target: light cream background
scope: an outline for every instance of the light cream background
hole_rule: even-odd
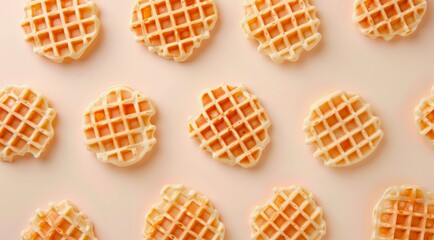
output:
[[[129,14],[134,1],[98,0],[103,28],[99,40],[83,61],[60,65],[33,54],[31,49],[24,41],[19,22],[23,15],[22,8],[23,0],[12,1],[0,0],[0,87],[10,84],[28,84],[47,96],[58,113],[55,139],[42,159],[22,158],[13,163],[0,163],[0,239],[17,239],[38,207],[44,208],[49,201],[71,200],[94,221],[96,233],[101,240],[141,239],[145,214],[153,203],[158,201],[161,187],[169,183],[183,183],[208,196],[220,211],[227,228],[227,240],[250,239],[249,215],[256,205],[264,203],[272,194],[272,187],[299,184],[312,191],[323,208],[328,225],[327,239],[340,240],[367,240],[371,234],[371,213],[376,201],[388,186],[409,183],[419,184],[434,192],[434,152],[418,134],[413,119],[413,109],[421,97],[428,95],[434,82],[434,6],[430,0],[428,12],[418,31],[410,37],[389,42],[371,40],[357,32],[351,21],[353,1],[330,0],[313,2],[318,6],[323,40],[313,52],[303,55],[301,62],[294,64],[275,64],[256,51],[256,44],[245,39],[240,24],[243,14],[241,0],[218,0],[221,17],[213,35],[189,62],[181,64],[162,59],[135,42],[128,28]],[[188,137],[187,119],[198,112],[199,104],[197,100],[202,89],[216,86],[222,83],[246,84],[252,93],[260,97],[272,121],[271,142],[257,168],[248,170],[227,166],[214,160]],[[83,111],[102,91],[116,84],[130,85],[153,99],[158,106],[157,129],[158,144],[142,163],[130,168],[119,168],[101,163],[82,144],[81,124]],[[385,138],[377,152],[367,161],[354,167],[342,169],[328,169],[312,157],[313,149],[304,144],[303,121],[311,104],[323,95],[339,89],[358,92],[373,105],[373,109],[383,120]]]

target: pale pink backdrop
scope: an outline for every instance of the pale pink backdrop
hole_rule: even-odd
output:
[[[429,1],[429,10],[418,31],[410,37],[389,42],[371,40],[357,32],[351,20],[353,2],[336,0],[313,1],[318,6],[323,40],[313,52],[303,55],[301,62],[293,64],[276,64],[256,51],[256,45],[245,38],[240,26],[243,13],[241,0],[218,0],[221,17],[212,36],[189,62],[181,64],[159,58],[134,41],[128,26],[130,12],[134,1],[98,0],[103,28],[99,39],[84,60],[62,65],[51,62],[32,53],[31,49],[23,40],[23,34],[19,26],[24,0],[14,1],[0,0],[0,88],[10,84],[27,84],[47,96],[58,113],[55,139],[42,159],[22,158],[13,163],[0,163],[0,239],[17,239],[37,208],[45,208],[49,201],[71,200],[94,221],[96,232],[100,240],[140,239],[146,213],[153,203],[158,201],[161,187],[169,183],[180,183],[196,189],[209,197],[220,212],[227,229],[227,240],[250,239],[249,215],[256,205],[264,203],[272,194],[272,187],[299,184],[311,190],[324,210],[328,226],[327,240],[367,240],[371,234],[371,213],[376,201],[388,186],[407,183],[419,184],[433,191],[434,149],[430,148],[419,135],[413,120],[413,110],[420,98],[428,94],[434,82],[434,8]],[[187,119],[198,112],[198,96],[202,89],[216,86],[222,83],[246,84],[253,93],[260,97],[272,121],[271,142],[257,168],[248,170],[227,166],[214,160],[188,137]],[[131,168],[119,168],[101,163],[83,146],[81,128],[83,111],[102,91],[116,84],[128,85],[143,92],[155,101],[158,107],[158,116],[155,120],[158,127],[158,143],[145,161]],[[370,159],[354,167],[342,169],[328,169],[312,157],[313,149],[304,144],[303,122],[311,103],[327,93],[341,89],[357,92],[373,105],[373,109],[382,118],[385,134],[385,138],[378,150]]]

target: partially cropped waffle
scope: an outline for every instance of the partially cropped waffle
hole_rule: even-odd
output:
[[[245,17],[242,23],[243,28],[248,38],[256,40],[259,44],[258,51],[263,52],[276,62],[290,61],[294,62],[298,60],[302,52],[311,50],[321,41],[321,35],[318,30],[320,22],[316,15],[316,7],[310,4],[310,0],[244,0],[244,7]]]
[[[189,126],[190,136],[200,141],[200,148],[210,152],[215,159],[230,165],[238,165],[244,168],[252,167],[258,162],[263,151],[270,140],[268,132],[271,123],[264,109],[256,96],[249,93],[244,85],[236,86],[223,85],[213,89],[208,89],[203,92],[200,97],[202,108],[201,113],[194,118],[190,120]]]
[[[54,135],[53,122],[57,113],[53,109],[49,107],[47,99],[39,93],[27,87],[12,85],[0,90],[0,161],[12,161],[15,156],[23,156],[29,153],[38,158],[44,152]]]
[[[29,43],[33,48],[34,52],[42,55],[56,62],[63,62],[66,58],[79,59],[97,36],[100,28],[100,22],[97,16],[97,5],[91,0],[26,0],[25,7],[25,17],[21,24],[25,34],[25,41]]]
[[[144,240],[187,240],[191,239],[216,240],[220,240],[224,239],[225,231],[225,226],[219,219],[219,212],[213,207],[208,198],[198,193],[194,190],[189,189],[181,185],[169,185],[164,187],[161,193],[162,199],[160,203],[153,206],[147,215],[144,230]]]
[[[434,195],[421,187],[409,185],[390,187],[377,204],[374,210],[373,217],[374,231],[372,236],[372,240],[389,240],[393,239],[418,240],[430,240],[434,239]]]
[[[419,128],[420,134],[426,137],[426,138],[431,145],[434,146],[434,86],[432,90],[430,96],[423,98],[415,110],[415,120]]]
[[[104,162],[113,164],[122,167],[131,165],[136,163],[142,159],[146,153],[150,151],[156,142],[155,134],[156,126],[152,124],[152,118],[156,113],[156,108],[150,99],[146,97],[141,93],[127,87],[119,86],[121,87],[114,87],[101,94],[99,98],[89,106],[85,112],[83,128],[85,136],[85,144],[90,151],[95,153],[98,159]]]
[[[306,142],[316,148],[314,156],[324,162],[325,165],[331,167],[341,167],[355,164],[363,160],[367,157],[376,149],[383,137],[383,132],[380,127],[381,123],[380,119],[373,114],[369,103],[365,102],[360,95],[352,93],[347,93],[343,91],[338,91],[322,99],[314,104],[311,108],[309,116],[305,119],[304,126],[304,130],[306,134]]]
[[[326,223],[323,218],[323,213],[321,208],[317,205],[312,193],[299,186],[291,186],[286,188],[275,188],[273,198],[268,201],[265,205],[256,208],[251,216],[250,224],[252,229],[251,239],[256,240],[275,240],[279,239],[294,240],[320,240],[326,233]]]
[[[409,35],[415,31],[420,23],[427,9],[427,4],[426,0],[356,0],[355,5],[355,9],[353,15],[353,19],[359,31],[373,39],[378,38],[382,38],[388,41],[398,35],[404,37]]]
[[[218,19],[218,12],[215,0],[138,0],[133,9],[130,25],[131,30],[134,32],[136,41],[145,44],[151,52],[154,52],[163,57],[180,62],[187,60],[192,54],[194,49],[200,47],[202,41],[210,37],[210,32],[214,27]]]
[[[30,225],[28,229],[22,232],[21,237],[22,240],[97,240],[93,228],[93,224],[85,214],[81,213],[78,209],[72,202],[66,200],[59,203],[49,203],[48,209],[41,210],[39,209],[36,211],[37,215],[30,220]]]

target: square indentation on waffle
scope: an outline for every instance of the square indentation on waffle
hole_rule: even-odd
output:
[[[211,153],[214,159],[218,160],[230,165],[238,165],[244,168],[253,167],[258,161],[263,151],[270,140],[268,129],[271,123],[264,109],[256,96],[249,93],[244,85],[234,86],[223,85],[213,89],[205,90],[201,95],[201,99],[202,109],[200,114],[191,120],[189,125],[190,137],[200,140],[200,148],[205,150]]]
[[[133,9],[130,25],[131,29],[134,33],[137,41],[146,45],[150,51],[154,52],[163,57],[180,62],[184,61],[192,54],[194,49],[200,47],[202,41],[210,37],[210,32],[214,27],[218,19],[218,12],[215,0],[138,0]]]
[[[382,198],[377,204],[374,211],[374,232],[372,238],[374,240],[401,239],[414,240],[426,240],[434,238],[434,195],[421,187],[409,185],[390,187],[384,194]]]
[[[38,158],[46,148],[54,135],[53,122],[56,115],[55,111],[48,106],[48,100],[40,94],[29,88],[11,85],[5,88],[0,91],[0,160],[5,161],[12,161],[15,156],[23,156],[29,153]]]
[[[169,185],[164,187],[161,193],[162,199],[160,203],[153,206],[147,215],[144,230],[144,239],[150,239],[154,240],[163,239],[196,239],[219,240],[224,239],[225,230],[225,226],[219,219],[219,212],[213,207],[208,198],[196,192],[181,185]]]
[[[433,88],[430,96],[423,98],[415,110],[415,120],[419,128],[420,134],[424,136],[431,145],[434,146],[434,86]]]
[[[251,217],[250,223],[252,230],[251,239],[260,240],[283,239],[292,239],[319,240],[326,234],[326,224],[322,216],[322,209],[316,203],[314,199],[313,194],[299,186],[291,186],[286,188],[274,188],[274,197],[264,205],[256,208]]]
[[[318,30],[320,22],[316,15],[316,7],[310,4],[309,0],[245,0],[244,5],[245,17],[242,23],[245,32],[248,38],[253,39],[259,42],[258,50],[268,55],[273,61],[282,62],[286,60],[294,62],[298,60],[303,51],[308,51],[314,48],[318,44],[321,39],[321,35]]]
[[[22,232],[21,236],[23,240],[50,239],[64,239],[97,240],[93,230],[93,223],[89,220],[87,216],[80,212],[72,202],[66,200],[59,203],[50,203],[48,209],[42,210],[37,210],[37,215],[30,221],[30,225],[28,229]]]
[[[397,35],[403,36],[404,37],[409,35],[416,30],[424,15],[427,8],[427,4],[426,0],[356,0],[355,4],[355,8],[353,16],[353,20],[360,32],[372,38],[382,38],[385,40],[390,40]]]
[[[95,153],[100,161],[111,163],[117,166],[128,166],[138,162],[143,158],[145,154],[151,150],[156,141],[155,134],[156,126],[152,124],[152,118],[156,113],[156,108],[150,99],[145,97],[142,93],[135,91],[128,87],[119,86],[111,88],[102,94],[85,112],[83,129],[85,137],[85,144],[90,151]]]
[[[36,53],[43,55],[56,62],[63,62],[66,58],[79,59],[92,42],[95,40],[100,28],[100,23],[97,14],[97,6],[93,1],[89,0],[27,0],[25,6],[25,17],[21,24],[25,34],[25,39],[33,48]]]
[[[306,142],[316,148],[314,156],[323,161],[326,166],[335,167],[341,167],[355,164],[363,160],[373,152],[377,147],[383,136],[383,132],[380,127],[381,121],[372,113],[371,106],[362,99],[360,95],[352,93],[347,93],[343,91],[339,91],[332,94],[314,104],[311,108],[310,114],[306,119],[304,125],[304,130],[306,134]]]

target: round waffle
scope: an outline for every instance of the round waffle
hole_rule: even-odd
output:
[[[48,100],[43,96],[30,88],[12,85],[0,90],[0,160],[5,161],[13,161],[14,156],[23,156],[28,153],[32,154],[36,159],[44,152],[54,135],[53,122],[57,113],[53,109],[48,106]]]
[[[286,60],[296,62],[304,50],[308,51],[314,48],[321,40],[321,35],[318,30],[320,22],[316,15],[316,7],[310,4],[308,0],[244,0],[244,7],[245,17],[242,23],[243,28],[248,38],[256,40],[259,44],[258,51],[262,52],[269,56],[274,62],[282,62]]]
[[[56,62],[63,62],[66,58],[79,59],[97,36],[100,28],[100,22],[97,16],[97,6],[93,1],[89,0],[27,0],[25,4],[25,17],[21,24],[25,34],[25,41],[29,43],[33,48],[34,52],[42,55]]]
[[[434,195],[421,187],[409,185],[390,187],[384,194],[382,198],[377,204],[374,210],[373,216],[374,232],[372,236],[372,240],[387,240],[394,239],[417,240],[430,240],[434,239]]]
[[[431,95],[422,99],[418,106],[416,107],[415,112],[415,120],[419,128],[420,134],[426,137],[426,138],[431,145],[434,146],[434,86],[431,92]]]
[[[320,240],[326,233],[326,223],[323,218],[322,210],[316,203],[312,193],[299,186],[291,186],[286,188],[274,188],[274,197],[264,205],[256,208],[251,216],[250,224],[252,229],[251,239],[258,240],[275,240],[279,239],[297,240],[301,239],[306,240]]]
[[[201,94],[200,99],[202,106],[201,113],[194,118],[190,120],[189,126],[190,136],[200,141],[200,148],[205,150],[211,153],[214,159],[230,165],[238,165],[244,168],[252,167],[258,162],[263,151],[270,140],[268,132],[271,122],[268,117],[256,96],[249,93],[244,85],[234,86],[223,85],[213,89],[207,89]]]
[[[181,185],[169,185],[164,187],[161,193],[162,198],[161,202],[153,207],[147,215],[144,230],[144,239],[149,240],[161,240],[165,239],[178,240],[197,239],[216,240],[220,240],[224,239],[225,230],[225,226],[219,219],[219,212],[213,207],[208,198],[196,192]]]
[[[341,167],[355,164],[363,160],[371,154],[378,146],[383,136],[383,132],[380,127],[381,121],[372,112],[371,105],[364,101],[359,94],[347,93],[343,91],[338,91],[328,96],[314,104],[311,108],[309,116],[305,119],[304,126],[304,130],[306,134],[306,142],[316,148],[314,156],[324,162],[325,165],[331,167]]]
[[[119,86],[121,87],[114,87],[101,94],[99,98],[89,106],[85,112],[83,128],[85,136],[85,144],[88,150],[95,153],[101,161],[123,167],[131,165],[141,160],[147,152],[151,150],[156,141],[155,135],[156,126],[152,124],[151,119],[156,113],[156,108],[150,99],[146,97],[141,93],[127,87]]]
[[[30,220],[30,225],[28,229],[22,232],[21,237],[22,240],[49,240],[97,240],[93,228],[93,223],[89,220],[87,216],[80,212],[76,206],[71,202],[67,200],[59,203],[49,203],[48,209],[42,210],[38,209],[36,212],[37,214],[34,218]]]
[[[190,57],[194,49],[200,47],[202,41],[210,37],[210,32],[214,27],[218,19],[218,12],[215,0],[138,0],[133,9],[130,26],[131,30],[134,32],[136,41],[145,44],[151,52],[154,52],[163,57],[180,62],[184,61]]]
[[[382,38],[387,41],[398,35],[404,37],[409,35],[416,30],[424,15],[427,9],[427,4],[426,0],[356,0],[355,5],[355,9],[353,15],[353,19],[359,31],[373,39],[378,38]]]

